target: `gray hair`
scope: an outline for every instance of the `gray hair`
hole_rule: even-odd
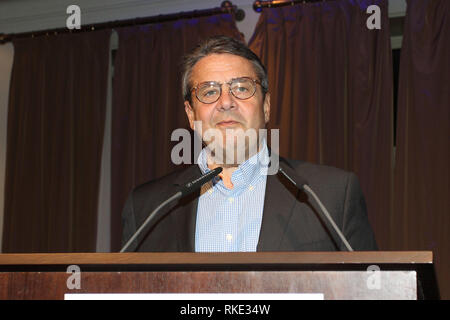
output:
[[[252,51],[243,43],[233,38],[225,36],[216,36],[207,39],[201,43],[190,53],[184,57],[182,67],[183,72],[182,75],[182,92],[185,101],[192,103],[191,94],[192,85],[190,81],[192,70],[196,63],[201,59],[211,54],[222,54],[226,53],[242,57],[248,60],[252,63],[255,72],[261,84],[263,94],[268,93],[268,81],[266,69],[256,54]]]

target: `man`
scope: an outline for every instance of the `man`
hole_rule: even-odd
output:
[[[224,168],[219,177],[206,184],[197,192],[183,198],[140,238],[135,251],[184,251],[207,252],[252,251],[326,251],[345,250],[345,246],[332,229],[329,223],[322,218],[314,202],[279,174],[268,174],[268,161],[270,154],[265,139],[250,139],[244,133],[264,129],[269,120],[270,112],[270,100],[266,70],[257,56],[242,43],[230,38],[221,36],[208,39],[184,59],[183,90],[185,109],[191,128],[201,136],[205,146],[198,158],[198,163],[136,188],[131,192],[123,211],[123,244],[129,239],[153,209],[173,194],[183,184],[219,166]],[[376,250],[375,239],[367,217],[364,199],[355,175],[335,168],[280,158],[280,162],[285,162],[306,180],[322,201],[354,250]],[[246,141],[243,145],[236,142],[240,139]]]

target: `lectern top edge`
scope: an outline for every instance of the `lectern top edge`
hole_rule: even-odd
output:
[[[312,264],[316,265],[333,264],[343,264],[347,265],[356,264],[433,264],[433,255],[431,251],[372,251],[370,252],[267,252],[237,253],[190,253],[186,252],[172,253],[59,253],[0,254],[0,265],[65,265],[69,264],[122,265],[144,264],[151,265],[173,265],[182,264],[186,265],[197,264],[209,265],[222,264],[242,265],[251,264],[282,264],[286,265],[301,264]]]

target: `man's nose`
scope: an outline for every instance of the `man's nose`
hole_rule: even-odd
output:
[[[222,93],[217,103],[216,107],[220,110],[224,111],[235,108],[236,107],[235,103],[235,99],[234,97],[228,88],[223,88]]]

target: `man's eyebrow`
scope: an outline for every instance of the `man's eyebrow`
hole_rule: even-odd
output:
[[[228,82],[232,82],[232,81],[244,78],[253,78],[250,76],[242,76],[234,78],[233,78]]]
[[[196,85],[207,83],[228,83],[239,79],[246,78],[253,79],[253,77],[251,76],[247,76],[243,75],[245,76],[241,76],[233,78],[229,81],[225,82],[222,82],[213,80],[209,80],[198,82],[198,84]]]

